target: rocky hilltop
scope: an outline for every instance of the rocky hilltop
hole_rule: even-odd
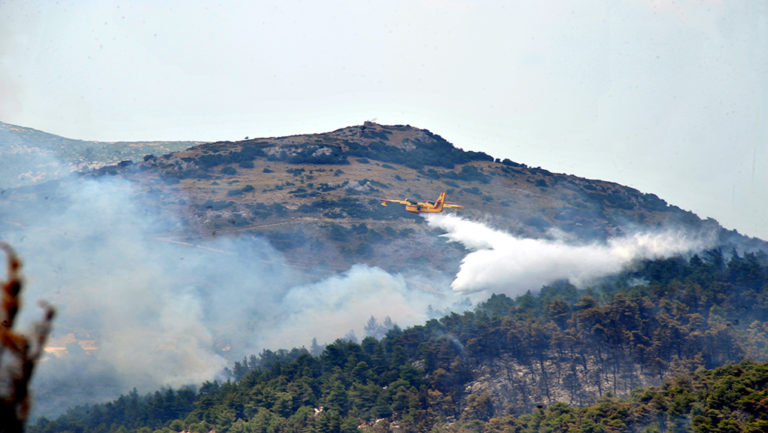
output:
[[[641,228],[670,227],[716,231],[724,238],[747,241],[737,233],[723,231],[714,219],[704,220],[655,196],[615,183],[550,172],[506,159],[500,160],[481,152],[463,151],[431,131],[404,125],[384,125],[368,122],[326,133],[208,143],[164,155],[147,155],[137,163],[126,162],[94,172],[99,175],[123,175],[135,180],[160,193],[162,203],[183,215],[191,231],[203,237],[248,232],[265,237],[300,264],[341,268],[355,262],[366,262],[394,269],[406,259],[408,264],[454,268],[462,252],[431,235],[421,217],[404,212],[400,206],[379,207],[379,197],[432,201],[445,190],[450,201],[465,205],[462,214],[518,235],[543,238],[559,231],[577,241],[594,241]]]

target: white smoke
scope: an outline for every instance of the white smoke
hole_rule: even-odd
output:
[[[462,292],[473,292],[491,290],[515,296],[559,279],[567,279],[577,285],[617,272],[634,260],[645,258],[662,258],[705,247],[711,242],[708,236],[695,236],[681,232],[670,231],[652,232],[639,232],[628,236],[610,239],[606,242],[581,245],[570,244],[562,240],[520,238],[477,222],[467,220],[451,214],[433,214],[426,217],[430,225],[446,231],[445,237],[451,241],[460,243],[471,251],[463,259],[459,271],[451,285],[454,290]]]
[[[163,386],[179,386],[213,379],[230,362],[265,349],[287,349],[309,345],[314,337],[323,345],[351,332],[362,338],[366,322],[372,315],[381,319],[387,316],[402,327],[428,320],[428,308],[445,309],[453,304],[457,295],[449,290],[425,290],[423,284],[363,264],[322,280],[292,268],[277,251],[262,239],[244,236],[193,242],[178,237],[181,224],[173,215],[164,214],[132,183],[120,178],[68,179],[20,207],[8,196],[5,208],[0,206],[0,237],[15,246],[23,260],[27,284],[24,295],[27,300],[45,299],[59,309],[50,346],[55,349],[41,364],[33,382],[39,414],[50,416],[70,405],[114,398],[134,387],[145,393]],[[23,311],[22,323],[31,321],[38,312],[30,301]]]
[[[305,343],[309,330],[320,342],[329,342],[341,337],[340,329],[351,330],[358,336],[362,336],[365,323],[371,317],[372,312],[382,318],[387,316],[400,326],[408,326],[423,323],[427,318],[427,306],[445,304],[445,296],[412,288],[401,275],[392,275],[378,268],[374,268],[364,265],[354,265],[350,270],[342,274],[333,276],[318,283],[294,287],[288,290],[282,302],[286,316],[276,324],[275,332],[261,339],[265,347],[274,347],[285,348],[286,340],[296,344]]]

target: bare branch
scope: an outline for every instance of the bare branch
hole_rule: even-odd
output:
[[[22,433],[30,410],[29,384],[35,367],[43,353],[44,345],[51,332],[55,309],[50,305],[41,301],[40,305],[44,311],[43,320],[35,324],[33,332],[28,336],[13,331],[15,320],[21,306],[20,295],[23,285],[20,273],[21,262],[12,248],[6,242],[0,242],[0,249],[5,251],[7,258],[7,280],[2,283],[2,292],[0,332],[0,367],[0,381],[7,383],[6,395],[0,394],[0,433]],[[2,359],[6,354],[11,356],[7,359]]]

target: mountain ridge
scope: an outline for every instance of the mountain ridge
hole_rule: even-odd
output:
[[[352,263],[362,262],[392,270],[402,270],[403,262],[454,271],[464,252],[460,247],[435,236],[419,217],[405,212],[397,206],[379,207],[379,198],[433,200],[445,190],[450,201],[465,205],[461,214],[517,236],[539,238],[567,237],[571,242],[588,243],[642,231],[674,229],[714,233],[719,242],[730,243],[745,251],[765,248],[765,242],[723,229],[713,218],[703,219],[654,195],[612,182],[557,173],[505,159],[500,160],[482,152],[464,151],[430,130],[404,125],[383,125],[367,122],[322,133],[202,143],[176,143],[183,148],[161,154],[149,153],[110,164],[99,162],[84,170],[86,176],[122,175],[147,192],[145,202],[171,211],[182,219],[185,229],[168,235],[178,241],[191,242],[217,236],[253,235],[265,237],[297,266],[311,268],[347,269]],[[164,152],[165,147],[153,145],[139,149]],[[51,184],[37,198],[51,194]]]
[[[449,200],[465,206],[461,213],[471,219],[486,221],[497,228],[518,236],[544,238],[553,236],[553,232],[565,234],[577,242],[590,242],[628,234],[637,230],[655,230],[668,228],[715,232],[720,241],[736,243],[747,248],[764,248],[763,242],[723,229],[713,218],[702,219],[649,193],[611,182],[555,173],[506,159],[500,160],[481,152],[463,151],[433,132],[405,125],[383,125],[367,122],[324,133],[206,143],[161,156],[147,155],[139,162],[107,167],[94,171],[95,175],[118,174],[187,199],[185,219],[203,236],[248,232],[263,233],[282,251],[290,253],[312,237],[334,243],[331,230],[335,228],[337,240],[349,241],[340,257],[329,260],[337,265],[347,262],[343,256],[356,252],[355,258],[381,263],[383,259],[374,252],[364,251],[375,237],[392,244],[403,238],[386,227],[407,227],[425,234],[420,218],[404,212],[396,206],[380,208],[378,198],[434,200],[440,192],[447,191]],[[429,257],[413,253],[408,257],[418,262],[430,262]],[[445,249],[444,243],[433,243],[426,248]],[[292,221],[301,226],[296,230],[287,229]]]

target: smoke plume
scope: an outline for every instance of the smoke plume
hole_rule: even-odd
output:
[[[364,326],[370,317],[389,318],[402,327],[426,321],[430,306],[437,310],[450,308],[458,296],[449,290],[425,290],[416,277],[390,274],[373,266],[357,265],[338,275],[318,277],[307,271],[294,269],[262,238],[244,236],[193,242],[178,237],[183,228],[177,218],[150,204],[155,201],[126,179],[112,178],[75,178],[45,186],[33,194],[9,192],[0,211],[0,237],[14,245],[25,260],[28,285],[27,300],[46,299],[59,309],[47,357],[41,364],[32,384],[37,404],[36,415],[52,416],[70,405],[109,399],[135,388],[145,393],[166,385],[174,387],[211,380],[229,363],[262,350],[308,346],[315,337],[321,345],[346,335],[364,336]],[[13,194],[26,196],[23,206],[15,205]],[[36,310],[27,308],[31,320]]]

